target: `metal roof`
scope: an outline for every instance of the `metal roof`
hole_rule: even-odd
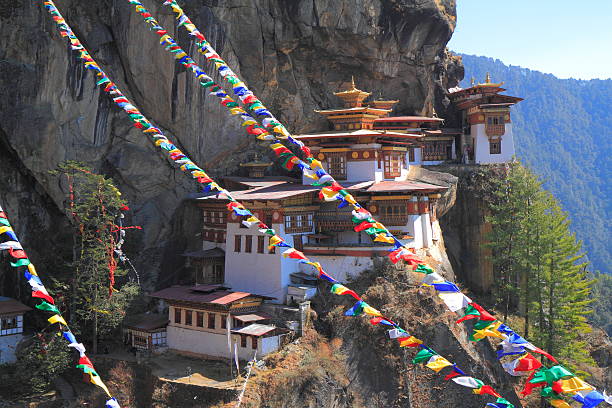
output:
[[[374,120],[375,123],[380,122],[440,122],[444,120],[444,119],[432,117],[416,116],[398,116],[396,117],[387,117],[379,118]]]
[[[193,251],[194,252],[186,252],[182,254],[182,256],[196,258],[216,258],[225,257],[225,251],[220,248],[213,248],[213,249]]]
[[[9,314],[21,314],[31,310],[33,309],[20,302],[14,299],[6,297],[0,297],[0,315]]]
[[[270,332],[275,330],[276,328],[275,326],[259,324],[258,323],[254,323],[247,326],[237,329],[231,330],[232,333],[244,335],[258,336],[262,336]]]
[[[384,181],[373,184],[373,185],[364,191],[371,192],[401,192],[408,191],[431,190],[446,190],[447,187],[440,186],[427,183],[423,183],[412,181],[407,180],[403,181]]]
[[[169,321],[167,315],[163,315],[151,313],[141,314],[127,317],[124,322],[124,328],[130,328],[145,331],[150,331],[165,327],[166,327]]]
[[[172,301],[180,301],[197,303],[223,305],[227,305],[244,298],[251,296],[263,298],[265,297],[245,292],[236,292],[225,290],[221,287],[217,287],[221,290],[215,290],[211,287],[218,285],[201,285],[196,287],[190,286],[174,286],[155,292],[149,296]],[[213,291],[202,290],[207,286]]]
[[[240,321],[245,323],[270,319],[271,317],[270,315],[260,312],[256,312],[254,313],[241,314],[237,315],[232,314],[232,317]]]

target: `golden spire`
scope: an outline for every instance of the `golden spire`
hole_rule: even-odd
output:
[[[359,107],[362,105],[362,101],[370,95],[370,93],[357,89],[354,80],[354,75],[351,78],[351,89],[333,93],[337,96],[342,99],[344,103],[346,108],[355,107]]]
[[[486,76],[485,83],[488,84],[492,83],[491,82],[491,79],[489,71],[488,73],[487,71]]]
[[[351,76],[351,90],[356,90],[355,82],[354,80],[354,76]]]
[[[471,78],[471,85],[472,87],[475,86],[475,79],[473,75]]]

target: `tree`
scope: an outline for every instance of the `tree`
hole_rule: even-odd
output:
[[[115,235],[118,231],[115,220],[121,210],[126,204],[118,190],[109,179],[94,173],[84,165],[77,162],[70,161],[61,164],[55,174],[65,178],[69,187],[68,207],[74,231],[73,240],[73,258],[71,267],[73,273],[71,278],[59,283],[69,295],[69,307],[68,314],[72,328],[83,333],[90,332],[93,345],[93,354],[97,353],[98,338],[113,331],[123,319],[126,307],[138,292],[138,286],[131,283],[124,284],[120,291],[115,285],[115,277],[125,276],[126,272],[118,267],[114,257]]]
[[[516,313],[524,318],[524,335],[528,336],[532,331],[537,343],[544,346],[550,353],[555,354],[571,363],[592,362],[583,343],[576,334],[590,331],[586,317],[591,311],[589,306],[591,302],[590,288],[594,281],[587,279],[587,264],[584,260],[581,244],[571,232],[569,220],[553,196],[542,188],[540,180],[519,162],[508,164],[501,172],[499,167],[490,170],[493,192],[488,198],[491,215],[486,219],[492,224],[492,231],[488,237],[492,251],[492,259],[496,274],[495,298],[504,311],[504,321],[510,313]]]

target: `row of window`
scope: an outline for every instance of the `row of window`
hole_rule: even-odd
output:
[[[175,308],[174,311],[174,323],[197,327],[212,329],[216,329],[216,313],[195,311],[187,309]],[[220,314],[221,319],[221,329],[227,329],[226,315]],[[184,321],[183,322],[183,310],[184,312]]]
[[[242,236],[240,235],[236,235],[234,241],[234,252],[238,253],[243,251],[242,245],[243,237],[245,242],[244,249],[245,253],[253,253],[253,236],[249,235]],[[266,249],[265,240],[266,237],[262,236],[257,236],[257,253],[264,254]],[[267,251],[267,253],[272,254],[276,253],[276,248],[272,246],[272,249]],[[268,237],[268,245],[269,247],[270,238],[272,237]]]
[[[329,174],[338,179],[346,179],[347,173],[347,155],[343,152],[331,152],[326,154],[327,170]],[[384,178],[392,178],[401,176],[402,163],[405,167],[405,153],[401,152],[385,152],[383,156],[384,174]],[[410,149],[409,153],[411,161],[414,161],[414,150]]]
[[[240,345],[242,348],[246,348],[247,346],[247,337],[251,337],[251,345],[252,349],[257,349],[258,343],[258,338],[254,336],[240,335],[241,340]]]
[[[312,230],[313,226],[313,213],[306,213],[308,214],[303,214],[285,215],[285,232],[289,233],[304,232],[308,232]]]
[[[226,220],[226,213],[222,211],[204,211],[203,213],[204,221],[205,223],[216,224],[224,224]]]

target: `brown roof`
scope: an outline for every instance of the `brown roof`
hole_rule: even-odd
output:
[[[124,328],[130,328],[145,331],[150,331],[165,327],[167,326],[168,322],[168,315],[152,314],[138,314],[140,315],[128,316],[124,322]]]
[[[440,122],[444,120],[442,119],[433,117],[415,116],[399,116],[395,117],[387,117],[375,119],[374,123],[381,122]]]
[[[347,131],[331,131],[319,133],[298,135],[293,137],[302,140],[324,138],[336,138],[359,137],[386,137],[410,139],[411,138],[420,138],[422,135],[388,131],[382,129],[378,130],[376,129],[372,130],[360,129],[361,130]]]
[[[426,183],[422,183],[413,181],[406,180],[404,181],[385,181],[379,182],[374,184],[365,191],[370,192],[394,192],[435,190],[436,191],[442,190],[446,190],[447,187],[440,186]]]
[[[0,315],[9,314],[21,314],[31,310],[33,309],[16,300],[11,298],[5,297],[0,297]]]
[[[234,302],[247,297],[252,296],[264,298],[264,297],[245,292],[235,292],[227,290],[214,290],[213,285],[201,285],[197,287],[187,286],[174,286],[155,292],[149,296],[172,301],[180,301],[196,303],[223,305],[228,305]]]

